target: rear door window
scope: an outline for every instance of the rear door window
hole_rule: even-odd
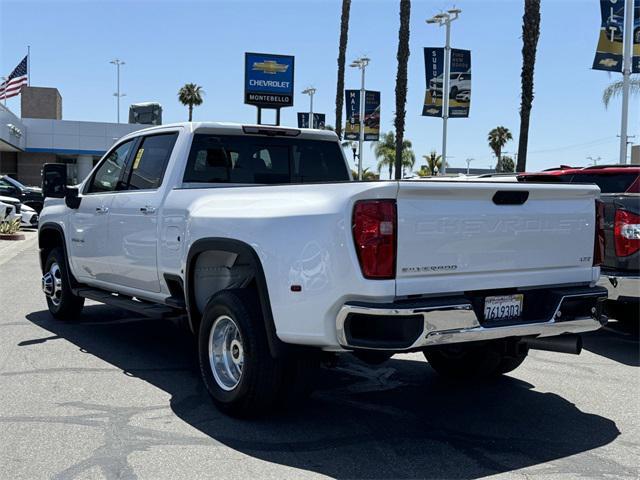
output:
[[[134,155],[130,159],[127,173],[128,179],[126,188],[130,190],[143,190],[156,189],[161,185],[165,170],[176,140],[178,135],[177,133],[170,133],[168,134],[161,134],[144,137],[138,147]]]
[[[273,138],[242,136],[228,136],[195,134],[184,177],[184,183],[276,184],[343,181],[349,181],[349,174],[339,145],[331,141],[304,140],[287,138]]]

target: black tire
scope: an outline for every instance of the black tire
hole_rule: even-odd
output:
[[[45,263],[44,273],[46,274],[56,270],[53,265],[57,265],[61,284],[60,294],[54,299],[47,295],[46,299],[49,311],[54,318],[61,320],[73,321],[78,320],[83,308],[85,299],[74,294],[71,290],[70,280],[68,274],[66,258],[61,247],[57,247],[50,252]]]
[[[459,91],[457,87],[453,87],[450,92],[450,99],[451,99],[455,100],[459,92]]]
[[[266,413],[274,407],[277,401],[284,377],[283,361],[271,357],[263,318],[257,300],[252,292],[241,289],[232,289],[219,292],[210,299],[205,308],[198,336],[198,351],[201,373],[206,387],[214,402],[220,410],[230,415],[240,417],[253,417]],[[209,347],[210,335],[216,321],[226,316],[232,320],[240,335],[243,363],[237,384],[230,389],[228,384],[226,390],[214,375],[209,357]]]
[[[439,375],[454,379],[475,379],[493,377],[512,371],[522,364],[528,353],[526,349],[510,354],[505,352],[504,343],[499,341],[484,344],[468,345],[454,345],[437,349],[424,350],[424,354],[430,365]]]

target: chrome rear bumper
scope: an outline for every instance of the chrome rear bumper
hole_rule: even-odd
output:
[[[366,349],[404,351],[445,344],[491,340],[510,337],[539,337],[554,336],[569,333],[580,333],[596,330],[607,323],[607,319],[603,312],[603,303],[607,296],[606,289],[598,287],[574,289],[550,290],[546,316],[536,319],[517,320],[507,323],[490,325],[479,320],[477,312],[482,313],[479,302],[484,302],[483,298],[456,297],[424,300],[412,303],[376,304],[357,302],[346,303],[340,310],[336,320],[336,331],[339,344],[345,349]],[[525,313],[527,299],[525,294]]]

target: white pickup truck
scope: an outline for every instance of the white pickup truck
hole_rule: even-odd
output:
[[[580,353],[579,333],[597,329],[606,321],[601,308],[607,290],[597,287],[603,235],[596,208],[599,191],[597,186],[476,182],[416,181],[353,182],[339,142],[334,132],[224,123],[184,123],[141,130],[120,139],[79,186],[66,186],[66,165],[46,164],[42,176],[46,199],[39,226],[42,285],[52,316],[75,321],[87,298],[152,315],[185,318],[198,340],[202,377],[215,403],[224,411],[239,415],[255,414],[276,405],[292,387],[299,388],[320,357],[352,352],[367,362],[381,362],[397,352],[422,351],[436,372],[454,377],[491,376],[511,371],[524,361],[529,348]]]

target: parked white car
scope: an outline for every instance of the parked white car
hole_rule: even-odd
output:
[[[21,208],[22,206],[19,201],[13,198],[9,197],[0,196],[0,215],[3,215],[1,220],[11,222],[15,221],[17,219],[21,219]]]
[[[184,123],[140,130],[119,140],[78,187],[67,187],[65,165],[45,164],[43,187],[46,198],[39,225],[42,284],[50,312],[56,318],[77,319],[87,298],[142,312],[185,318],[197,337],[203,381],[218,407],[234,414],[250,415],[276,405],[284,390],[301,389],[320,356],[353,352],[374,363],[399,352],[422,351],[437,372],[454,377],[485,377],[510,372],[524,361],[529,348],[580,353],[579,333],[598,329],[606,320],[600,309],[607,290],[595,285],[599,277],[600,242],[593,241],[602,233],[596,212],[597,186],[484,182],[408,181],[353,182],[337,136],[328,131],[217,123]]]
[[[21,205],[21,227],[26,228],[37,228],[38,224],[38,215],[36,211],[32,208],[26,205]]]

